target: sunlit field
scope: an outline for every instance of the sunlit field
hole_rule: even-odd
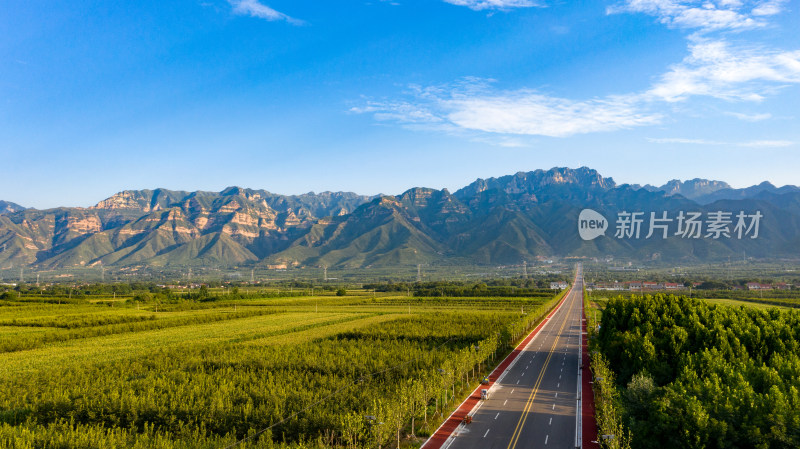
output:
[[[440,423],[461,396],[478,381],[561,297],[543,293],[535,297],[478,297],[432,298],[365,291],[341,296],[325,295],[297,297],[219,296],[215,301],[201,302],[180,299],[157,304],[123,299],[116,301],[98,300],[63,303],[26,297],[0,302],[0,447],[224,447],[238,443],[238,447],[371,447],[392,442],[414,448]]]

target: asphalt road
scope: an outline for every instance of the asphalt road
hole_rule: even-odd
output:
[[[559,309],[548,321],[491,389],[489,398],[478,405],[471,424],[460,426],[446,449],[480,449],[575,448],[577,384],[579,364],[579,336],[581,329],[582,294],[583,288],[582,269],[579,265],[572,291]]]

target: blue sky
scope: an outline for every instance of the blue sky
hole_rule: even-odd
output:
[[[565,2],[522,0],[399,0],[395,1],[221,0],[153,2],[5,0],[0,9],[0,152],[6,167],[0,198],[31,207],[89,206],[123,189],[163,188],[218,191],[232,184],[287,194],[329,190],[396,194],[414,186],[457,189],[476,179],[556,166],[589,166],[620,182],[660,184],[670,179],[712,178],[741,187],[768,180],[777,185],[800,184],[800,1],[708,0],[621,0]]]

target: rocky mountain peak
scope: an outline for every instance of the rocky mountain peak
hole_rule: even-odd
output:
[[[687,198],[692,199],[715,192],[719,190],[731,188],[726,182],[696,178],[691,180],[682,181],[675,179],[671,180],[657,189],[663,191],[668,195],[674,195],[679,194]]]
[[[548,170],[537,170],[530,172],[519,172],[513,175],[497,178],[479,179],[467,186],[459,190],[454,195],[460,199],[464,199],[474,197],[488,190],[496,190],[512,195],[523,194],[536,195],[541,191],[554,186],[571,186],[588,190],[608,190],[617,186],[612,178],[604,178],[595,170],[585,167],[574,169],[563,167],[555,167]]]

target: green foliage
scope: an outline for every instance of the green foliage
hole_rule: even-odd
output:
[[[624,427],[620,410],[618,389],[615,384],[615,376],[602,354],[597,353],[592,355],[591,367],[593,378],[593,387],[596,416],[598,427],[598,435],[613,435],[612,439],[600,440],[603,447],[609,449],[630,449],[630,434]]]
[[[501,285],[499,286],[490,286],[484,283],[480,283],[469,285],[464,285],[445,283],[429,283],[415,286],[413,294],[418,297],[523,297],[527,298],[538,297],[549,297],[553,294],[552,290],[544,290],[536,287],[531,288]]]
[[[44,319],[21,320],[17,319],[6,322],[0,321],[0,325],[15,326],[27,326],[41,327],[46,330],[40,333],[24,335],[12,335],[6,336],[0,333],[0,353],[35,349],[49,343],[88,338],[117,334],[139,332],[181,326],[194,325],[277,313],[277,310],[244,310],[236,313],[225,312],[198,314],[186,316],[173,316],[156,319],[153,315],[140,316],[135,315],[104,317],[99,317],[92,315],[73,317],[60,317]]]
[[[457,391],[476,385],[490,361],[498,360],[507,348],[550,309],[556,300],[509,303],[496,301],[507,310],[482,310],[482,304],[491,304],[495,299],[482,299],[447,310],[445,300],[440,298],[431,307],[415,304],[413,315],[404,307],[393,315],[394,303],[369,300],[370,308],[330,297],[331,303],[347,303],[353,310],[346,313],[289,312],[270,306],[255,307],[246,299],[234,304],[251,304],[246,310],[169,312],[118,310],[95,306],[28,305],[26,311],[3,311],[0,318],[17,323],[8,329],[40,329],[58,326],[55,330],[31,334],[40,349],[30,352],[44,358],[38,369],[24,371],[11,369],[0,380],[0,447],[24,448],[47,447],[221,448],[244,438],[253,437],[240,447],[287,448],[367,448],[395,441],[404,433],[428,435],[447,412],[442,404],[454,401]],[[89,352],[105,346],[115,337],[94,338],[119,332],[132,334],[119,336],[119,345],[153,343],[145,351],[127,348],[131,355],[97,356],[87,363],[46,356],[67,348],[63,340],[42,340],[42,335],[68,335]],[[203,335],[213,328],[217,335],[234,337],[172,343],[181,334]],[[316,335],[317,326],[331,326],[338,330],[312,339],[298,335]],[[25,353],[0,354],[0,364]],[[275,314],[267,328],[258,314]],[[9,334],[9,345],[28,334]],[[369,316],[362,328],[348,323]],[[159,335],[163,343],[150,341],[149,335]],[[74,312],[70,315],[58,314],[61,307]],[[161,326],[184,327],[161,332]],[[236,334],[245,324],[253,329]],[[521,316],[519,306],[524,305],[527,314]],[[303,307],[301,299],[293,307]]]
[[[761,310],[753,308],[716,306],[685,297],[656,295],[643,297],[615,298],[609,301],[604,311],[598,343],[611,368],[618,374],[616,386],[623,391],[620,400],[625,416],[624,421],[633,434],[632,448],[676,447],[705,448],[787,448],[800,446],[800,312],[773,309]]]

